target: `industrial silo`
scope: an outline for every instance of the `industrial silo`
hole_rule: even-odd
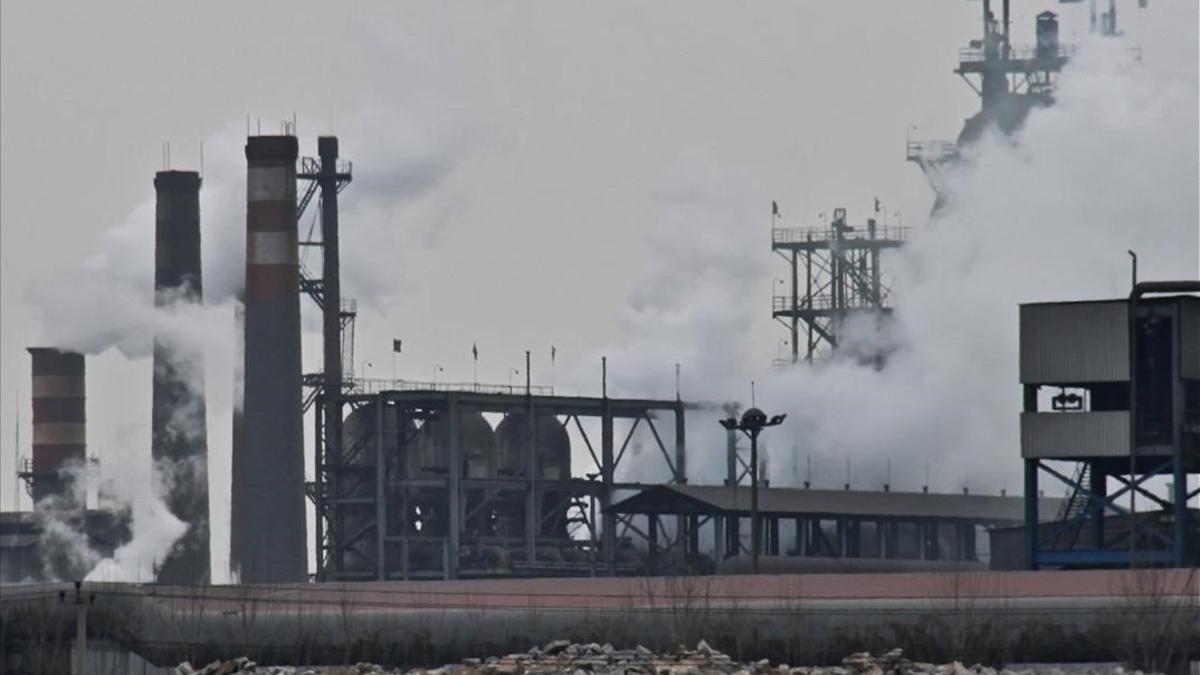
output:
[[[570,436],[556,417],[551,415],[536,415],[534,419],[534,440],[537,457],[537,478],[547,480],[563,480],[571,477]],[[529,437],[528,416],[521,413],[507,415],[496,428],[498,474],[512,476],[525,476],[524,463],[525,450]]]
[[[457,434],[461,457],[460,476],[470,478],[490,478],[496,475],[497,442],[494,430],[481,413],[464,411],[460,413]],[[443,475],[448,474],[450,457],[448,417],[443,413],[437,413],[424,423],[419,434],[416,450],[409,464],[412,475],[434,474]]]
[[[363,528],[376,519],[376,508],[373,502],[376,493],[379,416],[379,404],[370,403],[354,409],[342,422],[342,441],[339,456],[327,455],[325,461],[345,469],[337,473],[340,483],[331,487],[336,498],[346,500],[335,512],[333,528],[334,537],[352,537],[363,532]],[[336,564],[340,572],[358,572],[375,570],[377,550],[374,536],[361,536],[353,542],[347,539],[333,542],[338,546],[338,560]],[[382,448],[386,479],[400,467],[402,436],[399,431],[401,426],[393,410],[387,410],[382,421]],[[411,437],[416,430],[410,421],[405,436]]]
[[[535,415],[532,430],[536,456],[538,480],[555,481],[571,478],[571,452],[569,434],[554,415]],[[498,470],[501,475],[525,476],[525,455],[530,436],[529,417],[522,412],[505,416],[496,429],[498,452]],[[571,496],[569,490],[545,489],[539,509],[543,518],[538,537],[567,538],[567,504]],[[513,504],[499,515],[503,522],[520,520],[522,533],[524,520],[519,517],[525,506]]]
[[[496,438],[492,427],[480,412],[462,410],[458,417],[457,437],[461,461],[458,475],[463,478],[487,479],[496,477]],[[448,415],[443,411],[431,416],[421,427],[409,465],[411,476],[448,475],[450,467],[450,428]],[[462,488],[463,507],[461,514],[472,514],[462,523],[465,536],[488,536],[494,533],[492,510],[477,508],[486,497],[486,490],[479,488]],[[444,489],[439,488],[437,495],[429,494],[430,499],[420,498],[414,505],[421,512],[417,515],[423,535],[444,535],[449,522],[448,506],[450,500]]]

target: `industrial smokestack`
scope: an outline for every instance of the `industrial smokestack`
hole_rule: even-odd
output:
[[[250,136],[245,149],[248,163],[244,359],[244,397],[240,470],[234,474],[235,511],[232,515],[242,583],[299,582],[307,577],[301,385],[301,360],[296,185],[297,138],[290,136]]]
[[[68,509],[84,510],[85,504],[75,496],[86,494],[81,485],[73,489],[66,471],[74,467],[82,467],[86,461],[85,362],[83,354],[51,348],[28,348],[32,358],[32,446],[31,491],[34,504],[48,498],[57,498],[58,504]]]
[[[160,583],[187,584],[207,584],[210,580],[209,517],[207,470],[206,405],[203,389],[203,355],[194,350],[156,336],[154,350],[152,417],[152,454],[157,465],[168,473],[170,490],[166,502],[173,514],[188,525],[188,530],[172,549],[160,567],[157,579]],[[164,171],[156,173],[155,304],[160,307],[181,303],[202,304],[201,257],[199,211],[200,175],[191,171]]]

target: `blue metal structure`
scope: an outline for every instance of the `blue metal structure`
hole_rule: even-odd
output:
[[[1188,503],[1200,496],[1200,489],[1189,490],[1188,477],[1200,472],[1200,299],[1190,294],[1143,300],[1152,293],[1200,293],[1200,281],[1139,283],[1127,300],[1022,305],[1021,310],[1021,381],[1025,390],[1025,409],[1021,419],[1022,453],[1025,463],[1025,528],[1026,566],[1033,570],[1045,566],[1071,567],[1192,566],[1198,559],[1196,527]],[[1066,486],[1069,495],[1054,526],[1038,528],[1039,477],[1044,474]],[[1152,479],[1168,477],[1169,491],[1165,497],[1148,488]],[[1061,462],[1075,462],[1075,471],[1063,470]],[[1047,410],[1040,407],[1054,390]],[[1153,508],[1138,510],[1139,501]]]

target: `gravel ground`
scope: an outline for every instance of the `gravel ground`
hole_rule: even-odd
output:
[[[633,649],[618,649],[609,644],[574,644],[563,639],[525,652],[494,657],[464,659],[461,663],[431,668],[396,670],[363,662],[354,666],[315,669],[303,667],[260,666],[244,657],[196,668],[185,662],[176,668],[178,675],[231,675],[237,673],[255,673],[265,675],[620,675],[1067,675],[1067,671],[1054,668],[1031,670],[996,669],[979,665],[965,666],[959,662],[936,664],[910,661],[899,648],[880,655],[857,653],[847,656],[839,666],[813,667],[772,664],[766,659],[754,662],[738,662],[701,641],[693,650],[682,646],[672,654],[659,654],[639,645]],[[1148,675],[1138,671],[1129,672],[1119,667],[1096,670],[1071,668],[1068,675]]]

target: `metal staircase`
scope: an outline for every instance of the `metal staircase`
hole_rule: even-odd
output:
[[[1069,497],[1062,505],[1056,520],[1063,525],[1056,533],[1054,540],[1050,542],[1052,548],[1060,550],[1070,550],[1075,548],[1081,531],[1093,509],[1091,496],[1088,487],[1090,483],[1091,463],[1082,461],[1077,468],[1073,477],[1074,487]]]

